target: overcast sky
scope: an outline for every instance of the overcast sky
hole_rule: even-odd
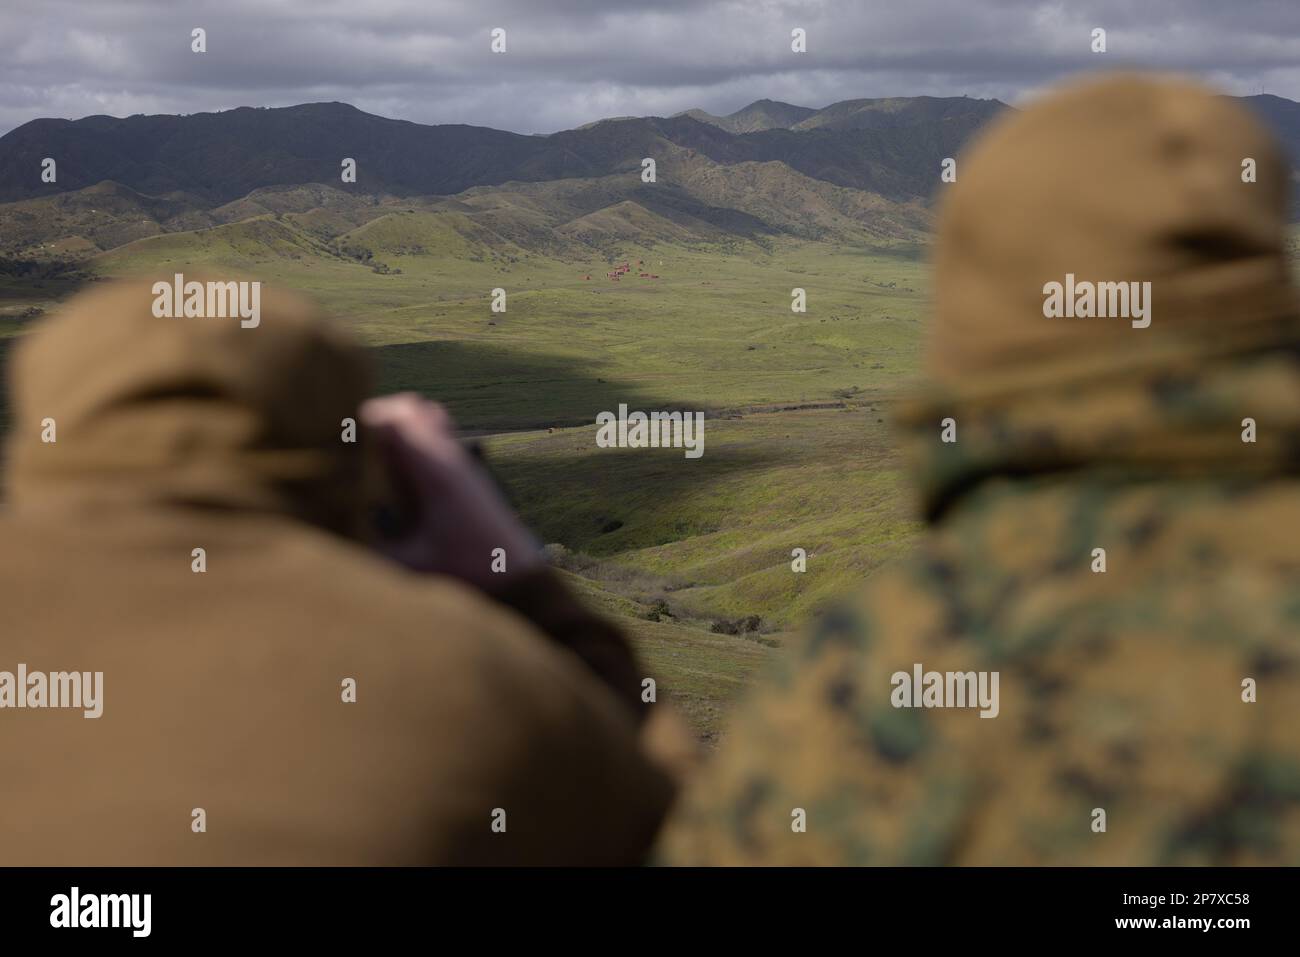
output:
[[[467,123],[523,132],[549,132],[616,115],[668,115],[694,106],[725,114],[763,97],[816,107],[847,98],[920,94],[992,97],[1013,103],[1078,70],[1124,65],[1190,71],[1232,93],[1270,92],[1300,101],[1300,0],[806,0],[604,0],[213,0],[0,0],[0,134],[36,117],[77,118],[91,114],[183,113],[339,99],[380,115],[431,123]],[[1089,52],[1092,28],[1107,29],[1108,53]],[[206,29],[208,53],[191,53],[191,29]],[[505,28],[507,53],[490,52],[492,28]],[[791,29],[807,31],[807,53],[791,52]]]

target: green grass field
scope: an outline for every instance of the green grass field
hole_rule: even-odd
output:
[[[888,402],[917,370],[929,282],[922,249],[904,244],[873,248],[792,241],[703,245],[611,243],[596,252],[542,254],[491,238],[456,213],[396,209],[346,231],[323,210],[250,219],[215,228],[142,239],[88,261],[98,276],[220,270],[308,291],[372,348],[380,391],[412,389],[447,403],[465,430],[482,435],[494,472],[584,599],[623,622],[645,659],[706,742],[718,739],[730,705],[765,661],[826,605],[907,549],[918,529],[906,478],[889,433]],[[693,461],[676,449],[601,449],[595,443],[595,415],[621,404],[632,409],[706,410],[705,455]],[[0,351],[33,320],[23,312],[51,306],[75,288],[75,280],[0,282]],[[611,263],[625,259],[661,278],[606,280]],[[791,289],[806,289],[807,313],[791,312]],[[491,312],[491,289],[506,289],[506,313]],[[807,551],[807,571],[796,574],[790,565],[795,547]]]
[[[365,263],[338,255],[310,233],[310,217],[258,218],[208,230],[151,237],[92,259],[89,267],[100,276],[217,269],[308,291],[373,349],[381,391],[412,389],[446,402],[464,429],[481,434],[493,468],[528,523],[535,528],[587,600],[625,622],[643,656],[706,741],[716,739],[730,703],[782,641],[827,603],[904,549],[916,528],[888,428],[887,401],[916,369],[927,290],[920,250],[913,246],[853,250],[814,242],[726,247],[612,245],[603,256],[556,258],[482,243],[453,216],[418,212],[387,214],[345,234],[339,242],[371,254]],[[705,410],[705,455],[692,461],[678,449],[601,449],[595,444],[595,417],[623,403],[634,409]],[[68,292],[57,286],[0,291],[6,335],[21,330],[15,314]],[[661,278],[608,280],[609,261],[626,259]],[[807,313],[791,312],[791,289],[806,289]],[[506,313],[491,312],[491,289],[506,289]],[[748,619],[738,634],[714,633],[715,623]],[[806,573],[790,567],[795,547],[808,552]]]
[[[918,529],[908,484],[889,432],[888,402],[917,370],[929,282],[921,248],[904,244],[872,248],[797,241],[642,246],[611,240],[598,253],[569,242],[548,256],[493,237],[455,212],[376,210],[357,227],[324,210],[252,218],[216,228],[146,238],[89,260],[87,269],[101,276],[219,270],[303,290],[315,296],[372,349],[380,391],[411,389],[446,402],[465,430],[482,436],[494,472],[585,600],[623,622],[648,664],[706,741],[717,741],[733,700],[780,645],[837,596],[854,589],[879,566],[905,551]],[[691,461],[679,449],[601,449],[595,443],[596,414],[623,403],[631,409],[705,410],[704,457]],[[0,283],[0,353],[33,319],[25,311],[50,307],[77,286],[73,278]],[[604,278],[612,261],[646,264],[616,283]],[[791,312],[791,289],[806,289],[807,313]],[[491,290],[506,290],[506,313],[491,312]],[[792,571],[793,548],[807,552],[807,571]]]

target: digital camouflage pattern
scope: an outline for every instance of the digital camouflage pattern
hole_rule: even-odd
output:
[[[1024,449],[1023,466],[1051,447],[1110,446],[1115,455],[1085,471],[1037,470],[990,479],[950,503],[912,559],[875,578],[857,603],[824,616],[810,636],[784,656],[762,690],[739,712],[714,764],[688,797],[664,843],[665,858],[678,863],[899,864],[1300,863],[1300,451],[1300,353],[1294,350],[1237,358],[1199,373],[1129,382],[1123,396],[1092,397],[1064,389],[1056,402],[957,415],[958,441],[970,469],[988,468],[992,447]],[[935,671],[1000,671],[1000,714],[987,720],[971,709],[894,709],[889,676],[916,663]],[[1275,438],[1252,446],[1239,441],[1243,407]],[[947,459],[935,465],[953,487],[972,474]],[[1101,429],[1101,402],[1128,413]],[[1183,445],[1163,473],[1152,452]],[[793,808],[807,810],[807,833],[791,831]],[[1107,832],[1092,832],[1092,809],[1106,809]],[[1257,703],[1242,702],[1244,678],[1258,682]],[[1106,548],[1106,572],[1092,572],[1095,547]],[[1227,453],[1210,472],[1215,445]]]
[[[930,526],[912,556],[875,576],[856,600],[824,615],[804,639],[785,650],[760,688],[740,707],[716,757],[683,799],[660,842],[659,860],[679,864],[1300,864],[1300,323],[1293,308],[1224,319],[1209,335],[1161,315],[1158,285],[1152,328],[1114,335],[1115,349],[1076,349],[1077,337],[1056,350],[1043,338],[1034,361],[1012,368],[986,350],[971,369],[949,352],[926,393],[899,414]],[[999,672],[999,714],[985,720],[976,708],[894,708],[891,675],[924,671]],[[952,292],[953,262],[980,237],[954,233],[952,215],[940,235],[939,301]],[[1291,298],[1284,271],[1257,290],[1255,303]],[[1154,83],[1129,79],[1089,95],[1131,97]],[[1205,234],[1232,237],[1231,215],[1208,221]],[[1207,245],[1201,256],[1233,257],[1231,242]],[[941,441],[942,421],[954,419],[955,442]],[[1026,277],[1039,288],[1060,269]],[[1001,159],[995,133],[983,159]],[[1059,104],[1039,109],[1068,124]],[[1024,324],[1059,321],[1021,313]],[[1233,168],[1221,189],[1240,188]],[[1281,249],[1280,204],[1273,239]],[[946,332],[939,309],[933,335]]]

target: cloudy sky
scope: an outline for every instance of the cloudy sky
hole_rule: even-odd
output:
[[[919,94],[987,96],[1018,103],[1064,75],[1096,67],[1125,65],[1191,71],[1232,93],[1270,92],[1300,101],[1300,0],[804,0],[461,0],[4,0],[0,7],[0,134],[33,118],[192,112],[340,99],[377,114],[429,123],[467,123],[525,132],[549,132],[616,115],[668,115],[694,106],[724,114],[763,97],[817,107],[848,98]],[[793,54],[789,37],[796,26],[807,31],[807,53]],[[1108,53],[1089,52],[1094,27],[1107,29]],[[492,53],[489,33],[497,26],[506,30],[506,54]],[[206,29],[208,53],[191,53],[191,29]]]

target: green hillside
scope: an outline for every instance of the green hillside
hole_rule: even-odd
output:
[[[251,219],[138,239],[82,263],[97,276],[222,270],[301,289],[318,298],[372,348],[382,390],[414,389],[446,402],[464,429],[482,434],[491,466],[520,510],[588,600],[622,620],[664,687],[709,742],[717,739],[729,706],[755,669],[825,603],[904,550],[915,529],[885,420],[886,401],[916,368],[925,303],[922,246],[895,238],[848,246],[771,233],[746,240],[667,204],[659,212],[628,198],[628,185],[598,179],[475,190],[447,200],[339,202],[332,192],[277,191],[247,198]],[[624,402],[632,409],[706,410],[705,454],[691,461],[679,449],[615,450],[595,446],[595,416]],[[795,173],[753,169],[770,196],[747,201],[762,216],[800,202],[831,231],[853,222],[816,190],[782,195],[779,184],[803,182]],[[0,281],[0,328],[12,336],[33,320],[21,314],[70,293],[77,279],[31,281]],[[506,289],[506,313],[490,311],[491,289]],[[807,313],[791,312],[791,289],[806,290]],[[617,283],[606,278],[613,262],[637,265]],[[796,547],[809,555],[806,573],[790,569]],[[708,192],[707,176],[690,189]]]

